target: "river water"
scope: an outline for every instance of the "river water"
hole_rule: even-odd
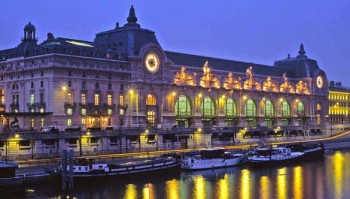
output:
[[[93,181],[81,183],[75,183],[75,191],[68,196],[61,195],[59,184],[49,183],[28,186],[27,188],[32,190],[32,194],[27,194],[26,198],[64,198],[95,199],[151,199],[155,198],[184,199],[190,198],[199,199],[213,198],[224,199],[232,198],[253,199],[257,198],[266,199],[288,199],[292,198],[299,199],[303,198],[312,199],[333,199],[350,198],[350,150],[344,150],[340,151],[327,151],[324,160],[303,163],[296,165],[285,166],[263,169],[254,169],[243,165],[239,167],[189,172],[180,172],[166,175],[162,174],[151,176],[136,176],[121,179],[117,178],[106,179],[99,181]]]

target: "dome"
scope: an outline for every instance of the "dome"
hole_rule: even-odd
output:
[[[24,31],[35,31],[36,30],[35,26],[30,23],[32,22],[30,22],[24,27]]]

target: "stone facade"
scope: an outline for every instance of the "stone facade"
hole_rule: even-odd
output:
[[[323,124],[328,111],[328,86],[326,73],[318,66],[316,61],[308,58],[302,44],[296,57],[289,57],[275,62],[274,66],[269,66],[166,51],[162,49],[153,31],[142,28],[137,22],[134,8],[132,7],[126,24],[97,34],[93,42],[56,37],[49,33],[46,40],[38,45],[35,36],[36,29],[30,22],[24,29],[24,36],[21,43],[15,48],[0,51],[0,86],[1,96],[0,107],[3,129],[9,130],[18,123],[20,130],[38,130],[43,126],[52,125],[59,126],[60,130],[69,129],[109,128],[120,129],[132,128],[149,129],[170,129],[176,127],[202,128],[213,127],[247,127],[266,126],[270,127],[287,126],[318,126]]]

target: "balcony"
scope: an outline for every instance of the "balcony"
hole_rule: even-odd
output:
[[[36,106],[40,108],[43,108],[41,107],[45,108],[46,107],[46,103],[44,102],[39,102],[35,103]]]

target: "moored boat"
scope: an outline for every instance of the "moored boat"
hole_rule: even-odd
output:
[[[292,152],[303,152],[303,160],[305,161],[323,159],[324,157],[324,151],[325,151],[323,143],[319,142],[313,142],[311,143],[295,143],[284,145],[285,147],[290,148]]]
[[[16,163],[4,162],[0,162],[0,187],[7,187],[18,186],[23,185],[25,178],[24,176],[16,176],[16,169],[18,168],[18,164]]]
[[[304,153],[302,152],[292,152],[291,148],[283,147],[271,147],[265,146],[267,147],[259,147],[255,148],[254,153],[248,158],[249,160],[249,164],[255,166],[259,167],[270,166],[276,166],[286,164],[291,164],[296,163],[302,160]]]
[[[180,161],[172,157],[167,157],[165,158],[161,158],[141,160],[131,161],[123,163],[117,163],[119,164],[114,163],[110,164],[102,163],[96,163],[94,159],[88,159],[82,158],[74,160],[73,168],[73,172],[74,178],[100,177],[109,176],[121,176],[131,174],[137,174],[175,169],[180,167]],[[63,170],[62,165],[51,174],[57,175],[61,175]],[[67,165],[67,173],[69,176],[69,165]]]
[[[240,153],[234,153],[226,151],[224,148],[207,148],[209,149],[204,149],[200,151],[194,151],[183,155],[181,166],[182,169],[189,170],[211,169],[214,168],[227,167],[239,165],[244,163],[248,161],[247,155]]]

